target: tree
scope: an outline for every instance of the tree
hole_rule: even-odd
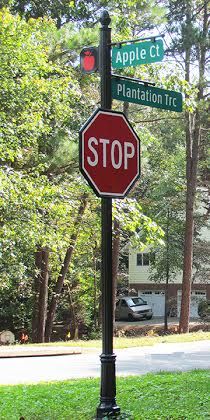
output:
[[[81,198],[81,202],[76,219],[74,223],[74,230],[71,236],[70,241],[70,245],[68,246],[62,266],[56,283],[54,292],[49,307],[46,323],[45,337],[45,341],[49,342],[51,337],[53,322],[57,305],[58,298],[63,287],[64,281],[70,265],[74,248],[77,240],[79,228],[81,227],[82,221],[83,216],[87,205],[87,198],[85,195]]]
[[[38,0],[2,0],[0,3],[0,8],[5,6],[9,7],[12,13],[17,13],[28,20],[31,18],[35,19],[40,18],[47,17],[55,20],[58,29],[66,23],[75,21],[78,26],[82,24],[93,24],[97,19],[102,8],[107,6],[108,4],[107,0],[94,1],[94,0],[87,2],[83,0],[56,0],[52,1],[48,0],[45,0],[41,2]],[[111,2],[116,6],[116,1]]]
[[[2,252],[1,269],[4,274],[1,286],[1,295],[4,300],[4,290],[13,302],[13,324],[12,328],[21,328],[24,322],[29,329],[29,319],[32,311],[34,294],[39,290],[39,320],[33,323],[39,330],[39,341],[43,339],[43,335],[46,313],[48,266],[52,260],[51,255],[53,247],[59,249],[64,242],[62,236],[63,220],[66,216],[74,223],[74,213],[77,206],[71,196],[74,167],[77,131],[86,106],[82,106],[82,112],[76,107],[80,102],[81,92],[73,67],[66,69],[65,64],[56,63],[49,59],[51,48],[50,33],[53,39],[56,29],[53,22],[38,20],[26,21],[12,15],[4,9],[0,12],[1,32],[0,76],[2,81],[0,89],[1,107],[0,112],[1,118],[0,169],[1,191],[0,201],[1,211],[1,238]],[[41,262],[34,265],[34,254],[42,254]],[[31,281],[34,275],[37,285],[33,290]],[[72,228],[70,225],[66,236],[70,237]],[[80,180],[76,178],[77,191],[78,193]],[[69,193],[70,200],[67,204],[66,200]],[[14,300],[14,290],[16,290],[16,296]],[[63,172],[67,173],[64,180]],[[1,322],[6,324],[7,314],[6,319]]]
[[[185,114],[186,124],[186,178],[187,182],[186,201],[186,213],[185,236],[184,252],[183,271],[183,279],[181,309],[180,322],[180,332],[186,333],[189,329],[189,314],[192,276],[193,248],[194,222],[194,211],[198,172],[199,155],[201,138],[201,129],[204,123],[202,114],[205,109],[205,73],[208,29],[208,22],[207,1],[194,1],[188,0],[184,2],[172,1],[169,4],[170,11],[169,18],[171,23],[173,19],[173,27],[178,35],[174,39],[173,51],[184,55],[184,65],[186,89],[186,110]],[[198,65],[198,72],[197,82],[193,83],[191,71],[194,60]],[[179,24],[180,20],[183,22],[181,26]]]
[[[170,114],[163,112],[152,111],[149,116],[147,112],[142,113],[141,118],[136,119],[137,122],[141,120],[141,125],[149,123],[149,129],[145,128],[140,133],[140,137],[142,141],[142,166],[144,170],[142,179],[137,191],[138,196],[142,207],[143,213],[150,217],[154,221],[163,229],[164,235],[160,244],[153,244],[149,247],[151,256],[150,260],[151,266],[151,272],[150,279],[157,283],[165,283],[165,328],[167,331],[167,317],[171,304],[168,298],[168,285],[176,276],[177,272],[181,271],[182,267],[184,214],[184,195],[185,189],[184,166],[185,161],[184,136],[184,128],[182,119],[176,119],[170,118]]]

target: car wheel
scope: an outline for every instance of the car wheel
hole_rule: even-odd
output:
[[[128,321],[132,322],[133,321],[134,321],[133,315],[132,314],[128,314]]]
[[[152,319],[152,315],[148,317],[145,318],[148,320]]]

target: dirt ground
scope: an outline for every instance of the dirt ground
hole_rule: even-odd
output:
[[[164,318],[154,318],[150,320],[144,320],[131,322],[125,321],[115,321],[115,327],[114,331],[116,336],[124,335],[125,336],[130,336],[153,335],[161,335],[166,334],[164,330]],[[206,331],[210,331],[210,322],[204,322],[199,319],[191,319],[189,328],[190,332],[201,331],[199,330]],[[168,318],[168,329],[167,334],[171,334],[178,333],[179,322],[179,318]]]

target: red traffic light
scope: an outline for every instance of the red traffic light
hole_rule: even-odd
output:
[[[82,72],[85,73],[92,73],[98,70],[98,49],[95,47],[86,47],[85,49],[84,47],[80,54],[80,67]]]

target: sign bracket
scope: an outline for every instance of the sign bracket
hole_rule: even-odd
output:
[[[144,81],[137,78],[131,78],[127,76],[112,74],[112,77],[122,79],[128,80],[132,82],[136,82],[140,84],[144,84],[146,86],[150,85],[155,87],[156,83],[147,81]]]
[[[142,38],[140,38],[129,40],[119,41],[108,44],[110,46],[119,46],[117,47],[121,48],[121,45],[126,44],[132,44],[138,42],[147,40],[151,40],[155,42],[157,38],[164,38],[165,36],[165,34],[158,34],[160,35],[155,35]]]

